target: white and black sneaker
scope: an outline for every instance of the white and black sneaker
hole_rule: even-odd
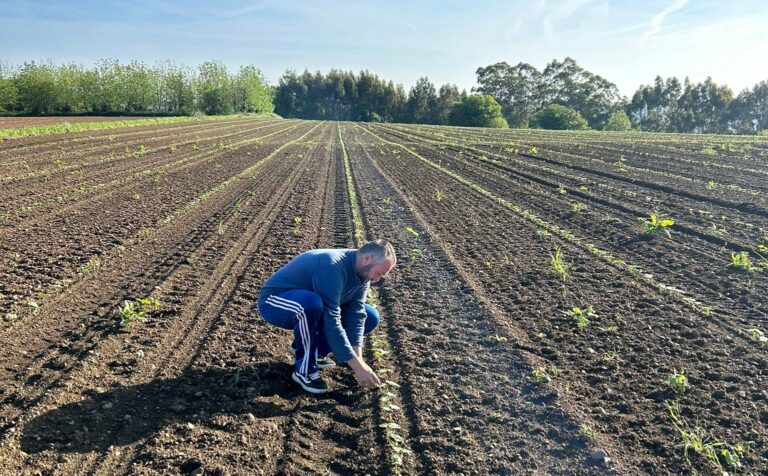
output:
[[[318,357],[316,360],[316,364],[318,369],[326,369],[335,367],[336,365],[335,361],[331,358],[327,356],[323,357]],[[294,358],[296,355],[296,350],[293,346],[289,346],[289,351]]]
[[[323,379],[320,377],[318,372],[313,373],[305,376],[296,371],[294,371],[291,378],[302,387],[306,391],[315,394],[321,394],[329,392],[329,388]]]

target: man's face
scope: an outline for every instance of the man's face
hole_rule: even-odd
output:
[[[372,255],[363,256],[362,265],[357,269],[357,273],[363,281],[377,282],[388,274],[394,266],[394,262],[390,259],[382,259],[377,262]]]

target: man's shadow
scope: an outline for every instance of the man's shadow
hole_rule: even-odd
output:
[[[125,445],[150,436],[173,422],[201,422],[219,413],[242,414],[249,413],[260,419],[286,415],[294,405],[287,402],[299,396],[300,391],[290,378],[292,367],[286,363],[260,363],[236,369],[187,370],[177,378],[156,380],[140,385],[113,388],[103,392],[93,391],[83,400],[65,405],[34,418],[24,428],[20,446],[26,453],[35,453],[50,449],[70,453],[103,452],[113,445]]]

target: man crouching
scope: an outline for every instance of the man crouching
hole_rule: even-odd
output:
[[[365,244],[360,249],[316,249],[300,254],[274,273],[264,284],[259,294],[258,309],[266,322],[282,328],[293,330],[294,338],[290,353],[295,354],[295,368],[291,378],[309,393],[327,393],[329,389],[319,374],[319,369],[333,367],[336,363],[326,356],[332,351],[337,362],[344,362],[351,367],[359,384],[366,389],[379,385],[380,380],[362,358],[363,336],[371,332],[380,322],[379,312],[365,300],[371,282],[376,282],[386,275],[397,264],[394,249],[388,241],[379,239]]]

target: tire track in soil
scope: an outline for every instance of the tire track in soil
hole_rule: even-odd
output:
[[[289,414],[281,455],[277,462],[274,474],[288,475],[343,474],[381,474],[384,469],[381,442],[376,440],[375,393],[362,391],[344,363],[331,371],[324,371],[324,375],[333,391],[325,397],[302,396]],[[336,126],[334,123],[330,152],[333,160],[325,181],[328,185],[324,202],[320,232],[311,248],[341,247],[346,248],[352,246],[352,222],[342,152],[336,136]],[[304,249],[291,250],[285,261]]]
[[[13,260],[3,255],[0,260],[6,264],[1,274],[9,277],[0,284],[0,313],[15,312],[21,319],[25,300],[38,300],[33,293],[38,291],[48,293],[61,280],[78,278],[78,268],[85,265],[94,257],[103,262],[105,251],[118,249],[125,244],[125,237],[141,238],[144,229],[149,229],[161,223],[156,214],[161,210],[171,210],[191,197],[204,192],[211,181],[225,181],[229,169],[236,167],[246,168],[252,159],[233,150],[211,154],[202,153],[202,160],[167,171],[164,181],[145,180],[135,181],[119,189],[109,190],[93,200],[66,207],[23,228],[3,240],[3,248],[6,253],[18,253],[19,259]],[[279,147],[281,143],[270,143],[249,151],[259,157],[267,154]],[[38,241],[44,236],[48,247],[29,248],[28,243]],[[181,191],[171,193],[168,184],[187,184]],[[195,179],[197,173],[208,175],[204,181]],[[207,173],[203,168],[210,162],[214,165]],[[139,194],[140,200],[134,200],[135,194]]]
[[[190,314],[178,313],[176,308],[171,314],[180,316],[167,320],[171,322],[172,341],[163,341],[161,347],[167,361],[163,361],[157,373],[168,371],[168,367],[175,358],[184,359],[197,342],[194,336],[201,337],[201,333],[209,327],[211,316],[215,316],[215,309],[209,309],[219,305],[221,300],[212,299],[211,294],[223,296],[230,290],[231,286],[222,287],[222,280],[230,284],[233,278],[226,275],[235,268],[242,269],[243,260],[239,255],[245,252],[247,247],[252,247],[259,242],[257,237],[263,237],[263,233],[258,233],[262,220],[248,220],[248,233],[242,234],[240,239],[236,242],[237,248],[230,248],[226,255],[227,259],[224,264],[218,263],[217,272],[213,273],[208,281],[204,282],[190,278],[190,274],[196,271],[190,261],[197,254],[201,254],[201,258],[205,255],[203,245],[212,246],[213,254],[206,255],[209,260],[216,257],[216,251],[222,252],[217,246],[217,242],[221,239],[213,235],[217,221],[213,219],[208,219],[203,225],[202,235],[196,244],[185,249],[183,262],[173,270],[173,274],[165,274],[166,280],[170,280],[172,285],[175,277],[186,285],[190,291],[200,288],[207,294],[192,301],[197,306],[191,308]],[[101,355],[120,355],[119,348],[123,346],[116,337],[109,341],[102,340],[109,334],[102,332],[97,338],[96,344],[90,350],[97,349],[98,353],[79,352],[82,354],[93,354],[95,371],[102,371],[109,377],[115,377],[114,372],[110,372],[108,368],[102,368],[106,362]],[[287,166],[292,178],[288,183],[287,188],[271,197],[269,204],[258,210],[260,218],[273,217],[279,211],[292,183],[296,181],[298,168],[274,159],[271,163],[278,163],[284,170]],[[229,208],[246,194],[249,184],[258,183],[257,178],[270,174],[270,169],[262,168],[263,173],[257,172],[257,176],[245,183],[238,183],[235,192],[235,197],[230,196],[225,199],[225,208]],[[144,287],[146,294],[152,290],[152,283],[163,282],[162,274],[144,280]],[[74,382],[74,377],[70,375],[69,380],[86,388],[93,387],[94,383],[86,378]],[[81,374],[94,373],[94,369],[89,366],[86,370],[85,365],[76,371]],[[81,468],[82,462],[76,459],[72,466],[73,471],[78,472],[76,468]],[[159,247],[154,254],[167,254],[166,248]],[[110,347],[118,347],[117,352],[110,352]],[[115,303],[114,298],[107,298],[106,302]],[[41,395],[47,402],[52,400],[46,395]],[[140,375],[130,379],[141,381]],[[157,366],[153,364],[150,368],[152,373]],[[175,258],[181,255],[178,251],[172,256]],[[181,351],[178,357],[171,353]],[[200,319],[201,314],[205,314],[206,319]],[[148,343],[144,342],[138,348],[142,348]],[[106,327],[112,327],[111,323],[107,323]],[[205,214],[207,210],[199,210]],[[134,269],[142,269],[139,265]],[[135,295],[145,295],[138,292]],[[236,273],[234,279],[240,275]],[[115,381],[110,384],[115,385]],[[177,288],[176,293],[180,292]]]
[[[531,367],[518,352],[488,344],[487,338],[500,332],[494,321],[495,311],[475,295],[473,288],[439,248],[429,240],[429,232],[418,225],[418,217],[408,205],[405,192],[393,187],[392,182],[373,163],[366,149],[370,145],[354,133],[348,133],[351,140],[347,141],[367,227],[375,236],[390,236],[399,250],[422,249],[418,257],[410,261],[401,253],[401,268],[385,283],[381,292],[382,305],[390,317],[389,340],[396,359],[401,363],[400,372],[405,413],[411,421],[409,440],[418,458],[416,473],[515,474],[543,469],[550,474],[606,474],[605,470],[586,465],[586,442],[579,436],[577,424],[553,402],[555,397],[550,389],[533,385],[529,378]],[[409,226],[419,231],[419,237],[410,236],[404,229]],[[390,206],[381,211],[384,198],[389,200]]]
[[[684,460],[680,457],[665,403],[676,396],[664,383],[672,369],[684,369],[693,390],[678,398],[688,419],[698,421],[730,444],[755,440],[759,450],[744,454],[744,466],[763,470],[768,464],[766,432],[750,423],[768,416],[759,406],[768,399],[764,383],[768,361],[754,342],[722,334],[719,323],[699,319],[678,303],[618,273],[579,247],[556,238],[535,234],[535,227],[492,198],[475,191],[459,180],[416,159],[408,160],[376,156],[375,163],[407,191],[418,210],[435,217],[427,220],[486,291],[514,315],[514,326],[524,331],[533,344],[519,343],[525,350],[558,368],[558,376],[551,382],[567,399],[568,407],[599,437],[611,456],[642,473],[688,471]],[[561,247],[571,265],[566,297],[547,270],[548,257],[556,245]],[[598,314],[585,332],[578,332],[572,319],[561,312],[574,306],[594,305]],[[431,191],[417,187],[425,181],[443,190],[461,189],[440,203],[433,198]],[[458,212],[464,221],[460,223],[444,217],[455,217]]]

